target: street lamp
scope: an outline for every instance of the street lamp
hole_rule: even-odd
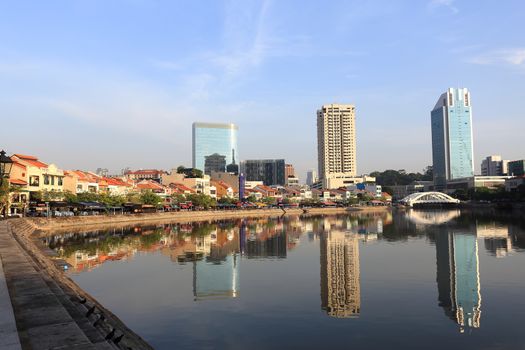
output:
[[[3,183],[3,178],[8,178],[12,168],[13,162],[10,157],[6,156],[5,150],[1,150],[3,151],[0,151],[0,187]]]

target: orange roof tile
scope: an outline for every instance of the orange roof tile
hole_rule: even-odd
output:
[[[33,166],[41,168],[47,168],[48,166],[47,164],[39,161],[37,157],[19,154],[12,155],[23,161]]]

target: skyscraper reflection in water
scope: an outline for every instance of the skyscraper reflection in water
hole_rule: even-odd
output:
[[[359,317],[360,311],[360,278],[359,249],[358,236],[354,233],[347,232],[333,228],[321,235],[320,250],[321,274],[321,295],[322,309],[326,311],[329,316],[339,318],[355,318]]]
[[[479,271],[478,248],[476,236],[472,234],[458,233],[453,233],[448,232],[439,232],[436,236],[437,273],[438,295],[439,304],[445,311],[446,315],[456,322],[460,327],[460,332],[464,332],[465,329],[480,328],[481,302]]]

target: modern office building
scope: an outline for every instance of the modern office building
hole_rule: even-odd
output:
[[[482,161],[481,166],[481,176],[500,176],[507,175],[508,169],[508,160],[502,160],[502,157],[499,155],[492,155],[487,157]]]
[[[434,108],[431,112],[432,142],[432,146],[434,181],[436,190],[443,190],[446,186],[447,181],[453,179],[470,177],[474,175],[473,143],[471,101],[468,89],[464,88],[450,88],[440,96]]]
[[[436,236],[437,277],[439,306],[443,308],[447,316],[458,324],[462,333],[467,328],[480,328],[481,306],[481,300],[479,270],[478,245],[476,235],[470,233],[450,232],[445,226]]]
[[[331,104],[323,105],[317,112],[318,163],[318,172],[321,180],[330,175],[342,175],[353,178],[356,174],[356,155],[355,106],[348,104]]]
[[[193,122],[192,139],[192,167],[200,170],[205,171],[205,162],[207,156],[211,156],[216,154],[225,157],[226,164],[233,164],[234,160],[234,156],[238,158],[237,139],[238,127],[234,124],[209,123]]]
[[[204,171],[206,175],[211,175],[212,172],[224,172],[226,168],[226,156],[218,154],[219,153],[215,153],[213,154],[205,157]]]
[[[321,307],[329,316],[339,318],[357,318],[360,314],[360,275],[359,252],[359,244],[357,234],[346,232],[342,230],[333,228],[324,232],[321,236],[320,252],[321,274]]]
[[[521,159],[523,160],[510,161],[508,164],[508,175],[515,176],[524,176],[525,174],[525,160]]]
[[[285,186],[285,159],[265,159],[263,160],[247,160],[241,163],[241,171],[245,176],[246,181],[263,181],[263,184],[267,186],[278,185]]]
[[[317,172],[314,170],[309,170],[308,172],[307,170],[306,183],[309,187],[310,186],[314,184],[314,183],[318,181]]]

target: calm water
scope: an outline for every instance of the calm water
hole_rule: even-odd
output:
[[[290,348],[317,349],[332,347],[366,349],[525,349],[524,327],[525,319],[525,224],[519,219],[461,213],[457,211],[410,211],[378,214],[234,220],[210,223],[161,225],[69,234],[47,238],[46,242],[71,264],[71,278],[116,314],[130,327],[158,349],[286,349]]]

